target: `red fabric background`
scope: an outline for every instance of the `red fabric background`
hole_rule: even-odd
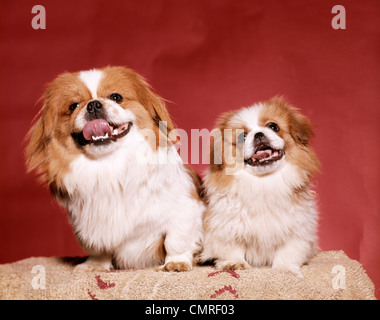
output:
[[[379,148],[380,128],[380,4],[379,0],[351,1],[302,0],[278,1],[233,1],[150,1],[146,0],[132,1],[25,1],[1,0],[0,5],[0,151],[0,262],[4,263],[31,256],[56,256],[84,254],[74,238],[65,213],[51,199],[47,190],[36,182],[34,176],[25,174],[23,154],[23,139],[41,105],[38,101],[47,83],[62,71],[75,71],[108,65],[123,65],[131,67],[146,77],[159,94],[172,102],[167,105],[177,125],[190,133],[191,129],[211,129],[217,116],[222,112],[282,94],[309,116],[314,124],[316,135],[313,144],[322,162],[322,171],[316,180],[320,211],[320,247],[324,250],[342,249],[352,258],[361,262],[376,285],[377,291],[380,287],[380,200],[380,152]],[[45,5],[47,17],[47,30],[35,30],[31,27],[32,7],[37,4]],[[337,4],[345,6],[347,17],[347,30],[335,30],[331,27],[332,7]],[[195,165],[201,173],[207,166]]]

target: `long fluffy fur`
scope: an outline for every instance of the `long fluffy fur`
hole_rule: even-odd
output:
[[[274,99],[222,115],[216,126],[218,134],[211,145],[211,164],[207,174],[205,186],[208,203],[208,207],[204,221],[204,236],[203,251],[200,257],[201,261],[214,260],[218,269],[237,269],[268,265],[278,268],[285,268],[300,276],[300,266],[314,254],[317,247],[317,211],[310,180],[318,170],[319,162],[309,143],[312,133],[310,122],[296,108],[289,106],[282,97]],[[285,157],[271,169],[257,167],[253,168],[244,163],[232,170],[226,159],[226,148],[232,147],[235,155],[248,152],[254,134],[260,131],[272,136],[274,141],[285,147]],[[234,136],[232,141],[225,136],[226,129],[232,130],[243,129],[248,135],[243,147],[239,149]],[[279,133],[270,132],[266,125],[269,121],[279,123],[280,129]],[[222,151],[222,163],[215,163],[214,153]]]
[[[162,265],[161,269],[167,271],[183,271],[192,269],[193,256],[199,249],[202,236],[202,216],[205,208],[199,192],[200,187],[197,175],[189,167],[185,167],[167,135],[174,127],[162,99],[153,92],[143,78],[131,70],[123,67],[108,67],[103,69],[77,73],[62,74],[50,84],[45,94],[45,102],[38,119],[29,134],[29,143],[26,149],[28,171],[35,170],[49,187],[55,198],[66,208],[77,239],[91,257],[81,268],[111,268],[111,259],[117,268],[137,268]],[[108,146],[95,147],[91,145],[80,146],[73,137],[78,129],[86,123],[85,116],[87,102],[98,99],[107,107],[107,112],[113,121],[131,122],[130,130],[127,135]],[[114,92],[121,93],[124,99],[119,105],[108,98]],[[77,101],[81,103],[74,111],[69,111],[69,105]]]

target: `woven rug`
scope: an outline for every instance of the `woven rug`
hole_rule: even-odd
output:
[[[210,266],[197,266],[191,272],[169,273],[147,269],[122,270],[103,272],[82,272],[74,271],[74,266],[84,258],[34,257],[8,264],[0,265],[0,299],[83,299],[90,300],[119,299],[158,299],[182,300],[195,299],[199,300],[230,299],[350,299],[375,299],[374,292],[374,285],[359,262],[351,259],[342,251],[325,251],[317,254],[308,264],[300,267],[304,278],[298,278],[288,271],[280,270],[274,270],[268,267],[234,271],[219,271]]]

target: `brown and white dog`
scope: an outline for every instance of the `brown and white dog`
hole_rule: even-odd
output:
[[[313,132],[309,120],[295,108],[290,106],[281,98],[274,98],[268,101],[223,114],[218,122],[211,148],[211,164],[206,179],[205,188],[209,206],[205,215],[204,224],[205,233],[201,261],[214,260],[218,269],[237,269],[269,265],[275,268],[285,268],[300,276],[300,266],[313,256],[317,247],[317,212],[311,189],[311,179],[318,170],[319,162],[309,143]]]
[[[201,181],[191,169],[183,164],[168,135],[173,129],[173,124],[162,99],[152,92],[143,78],[131,70],[123,67],[107,67],[103,69],[61,74],[50,84],[45,94],[45,102],[38,119],[29,134],[29,143],[26,150],[28,170],[37,170],[43,181],[47,183],[54,197],[66,208],[77,239],[90,256],[85,263],[76,267],[80,269],[110,269],[113,263],[118,268],[139,268],[162,265],[160,270],[171,271],[184,271],[192,269],[193,254],[199,250],[202,234],[202,216],[205,208],[199,193]]]

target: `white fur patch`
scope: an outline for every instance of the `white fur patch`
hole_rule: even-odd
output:
[[[295,167],[287,163],[279,170],[267,176],[256,176],[244,171],[234,177],[234,182],[230,188],[220,189],[206,182],[209,202],[209,209],[213,217],[210,221],[209,227],[204,236],[204,251],[202,255],[204,260],[217,257],[219,261],[217,266],[222,267],[227,263],[236,263],[247,262],[252,266],[274,265],[280,264],[285,266],[289,269],[298,267],[307,260],[315,248],[317,221],[317,215],[314,203],[310,201],[296,203],[292,202],[292,189],[302,183]],[[283,254],[279,255],[280,249],[285,250]],[[286,249],[288,243],[292,244],[290,248]],[[293,247],[299,246],[300,250]]]
[[[257,126],[260,115],[261,110],[262,112],[263,105],[259,103],[252,106],[248,107],[242,109],[233,116],[230,121],[232,124],[236,123],[240,124],[241,123],[246,123],[248,128],[252,130]]]
[[[101,158],[92,159],[83,155],[71,162],[71,170],[63,180],[71,199],[65,203],[76,235],[83,247],[91,254],[111,253],[120,268],[141,268],[157,265],[157,244],[165,238],[166,261],[185,262],[192,266],[193,254],[198,250],[202,237],[202,217],[205,206],[191,196],[194,186],[192,181],[174,148],[162,148],[155,152],[134,125],[128,134],[117,142],[117,149]],[[159,164],[162,156],[177,159],[171,163]]]
[[[80,72],[79,77],[86,85],[89,90],[91,94],[93,99],[95,99],[98,97],[97,94],[97,89],[101,80],[103,76],[103,72],[99,70],[93,69],[92,70]]]

